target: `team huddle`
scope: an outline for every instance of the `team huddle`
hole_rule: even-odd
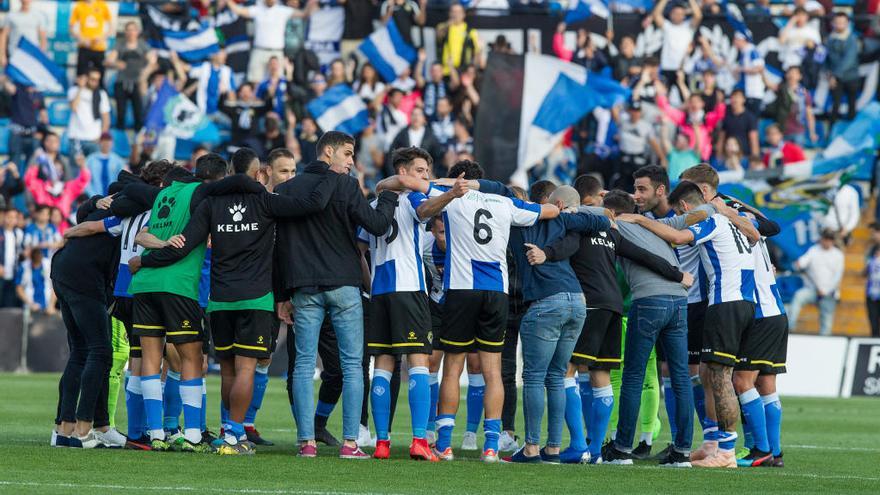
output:
[[[341,459],[391,458],[390,434],[403,362],[408,376],[412,460],[453,461],[452,437],[460,401],[460,376],[468,372],[467,425],[462,450],[477,450],[476,431],[483,420],[483,462],[625,464],[648,458],[659,429],[657,371],[659,359],[673,443],[654,458],[667,467],[783,466],[780,442],[781,409],[774,378],[785,370],[787,321],[764,240],[780,228],[752,207],[717,193],[718,175],[708,164],[690,168],[672,191],[664,168],[649,165],[634,172],[635,194],[604,190],[594,176],[580,176],[571,187],[538,182],[528,192],[485,179],[479,164],[464,159],[451,167],[448,178],[431,179],[432,156],[416,146],[393,151],[395,175],[378,183],[376,200],[369,202],[351,173],[354,138],[331,130],[317,142],[318,160],[298,172],[291,152],[273,150],[264,167],[255,153],[243,147],[228,162],[214,153],[199,157],[193,174],[165,160],[152,161],[136,176],[123,172],[106,198],[94,197],[77,211],[77,225],[66,232],[67,244],[53,258],[52,279],[69,336],[72,355],[59,385],[59,407],[51,445],[83,448],[118,447],[241,455],[267,444],[254,427],[281,325],[288,324],[288,389],[301,457],[317,457],[317,441],[338,446]],[[209,351],[219,361],[221,376],[220,436],[207,429],[205,376]],[[109,379],[126,365],[127,436],[111,427],[118,387]],[[522,355],[524,443],[515,436],[517,346]],[[341,397],[343,430],[341,443],[326,431],[326,418]],[[313,375],[319,352],[326,371],[316,410]],[[332,360],[339,376],[336,397],[324,392]],[[694,412],[703,428],[703,445],[691,451]],[[113,353],[111,335],[130,341],[130,355]],[[735,455],[740,414],[747,455]],[[375,441],[365,434],[368,403],[375,428]],[[643,417],[638,447],[633,448],[639,416]],[[563,429],[568,427],[571,444],[563,449]],[[375,442],[372,456],[360,449]],[[546,408],[547,432],[541,431]]]

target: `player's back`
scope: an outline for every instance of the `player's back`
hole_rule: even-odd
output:
[[[753,247],[753,252],[755,264],[755,278],[756,318],[763,318],[785,314],[785,310],[777,284],[773,268],[766,245],[765,238],[762,237],[758,244]]]
[[[695,236],[694,243],[700,246],[701,261],[709,280],[709,292],[708,296],[710,305],[744,300],[751,302],[755,302],[755,258],[753,254],[755,247],[751,246],[746,238],[728,218],[720,214],[714,214],[706,220],[690,227]]]
[[[427,234],[424,230],[423,225],[416,212],[420,200],[425,197],[420,193],[408,192],[400,195],[393,219],[387,231],[381,236],[370,235],[362,228],[358,229],[358,240],[369,243],[372,279],[371,295],[375,296],[387,293],[425,291],[426,288],[422,258],[422,238]],[[378,201],[373,201],[371,205],[374,209]]]
[[[470,191],[464,196],[451,202],[443,212],[447,241],[447,252],[444,274],[444,289],[485,290],[507,292],[508,278],[506,252],[511,226],[531,226],[538,220],[541,210],[539,205],[493,194],[485,194],[478,191]]]

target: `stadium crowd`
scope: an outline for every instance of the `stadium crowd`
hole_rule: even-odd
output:
[[[165,58],[146,44],[137,21],[124,24],[121,37],[103,0],[75,4],[69,22],[77,43],[76,74],[66,96],[71,115],[61,134],[52,129],[43,94],[0,75],[9,121],[9,158],[0,177],[4,205],[1,304],[61,314],[70,335],[71,357],[61,381],[53,446],[104,446],[247,454],[268,443],[254,427],[280,325],[287,323],[288,390],[302,457],[317,456],[316,441],[339,446],[341,458],[367,458],[360,446],[375,445],[374,458],[386,458],[404,356],[413,429],[412,458],[453,460],[451,438],[458,406],[458,376],[469,374],[464,450],[477,450],[476,435],[483,418],[483,460],[498,461],[500,452],[514,452],[508,462],[630,462],[648,457],[660,426],[657,413],[661,383],[674,442],[657,459],[670,466],[782,466],[781,411],[774,375],[784,371],[787,324],[764,241],[780,229],[749,205],[717,194],[718,171],[778,168],[805,160],[837,120],[852,120],[861,80],[858,71],[877,26],[860,26],[830,3],[798,0],[782,8],[787,19],[779,34],[783,78],[774,81],[748,35],[735,34],[736,62],[718,57],[698,29],[704,16],[719,15],[719,1],[657,2],[643,19],[664,33],[659,52],[637,57],[635,38],[605,33],[614,46],[600,46],[586,29],[575,29],[575,45],[565,42],[570,27],[560,22],[553,39],[553,54],[596,72],[606,71],[633,92],[626,104],[592,112],[541,162],[531,167],[527,192],[484,179],[474,159],[474,126],[481,107],[481,77],[490,53],[513,51],[504,35],[486,44],[469,25],[466,8],[514,8],[505,1],[452,4],[437,28],[436,53],[428,54],[417,35],[430,6],[425,0],[264,2],[248,6],[224,1],[163,4],[168,12],[190,9],[198,20],[230,13],[250,20],[253,44],[246,67],[234,72],[222,47],[201,63],[187,63],[172,51]],[[218,146],[195,146],[189,159],[177,164],[162,154],[161,131],[145,127],[147,114],[166,81],[191,99],[205,116],[228,133]],[[798,269],[816,270],[794,303],[818,302],[825,331],[829,331],[844,258],[834,243],[847,237],[859,222],[850,202],[838,204],[821,245],[798,262]],[[377,23],[391,23],[419,52],[412,67],[388,82],[355,50]],[[349,85],[369,108],[370,124],[356,137],[320,128],[307,106],[336,85]],[[0,66],[4,66],[21,36],[46,50],[47,23],[28,0],[5,16],[0,33]],[[341,57],[323,64],[304,40],[310,19],[319,10],[342,8]],[[216,438],[207,427],[204,378],[208,353],[220,362],[222,382],[221,436]],[[822,74],[829,74],[833,102],[822,133],[811,97]],[[515,434],[517,341],[523,355],[524,443]],[[124,388],[129,419],[126,437],[113,427],[119,388]],[[327,419],[340,399],[344,415],[341,443],[326,429]],[[868,299],[876,311],[880,274],[875,260],[869,267]],[[741,409],[747,452],[738,462],[733,455]],[[317,354],[325,367],[316,406],[312,381]],[[703,428],[704,444],[690,452],[694,413]],[[733,74],[740,83],[730,92],[717,87],[719,73]],[[746,17],[770,15],[769,1],[744,8]],[[539,447],[546,392],[548,421],[547,442]],[[567,424],[572,444],[562,450],[562,429]],[[128,157],[117,154],[118,140],[127,140]],[[376,438],[370,436],[367,414],[372,411]],[[642,434],[632,449],[638,419]],[[760,119],[773,120],[761,134]]]

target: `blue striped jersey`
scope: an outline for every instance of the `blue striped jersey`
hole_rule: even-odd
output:
[[[693,245],[700,247],[701,262],[706,272],[709,284],[708,297],[708,304],[712,305],[727,302],[743,301],[755,302],[755,260],[753,248],[743,234],[722,214],[714,214],[705,220],[688,228],[694,235]]]
[[[114,216],[108,217],[103,220],[105,229],[110,236],[119,237],[121,245],[119,267],[114,287],[114,296],[132,298],[128,290],[132,275],[128,265],[130,259],[143,253],[144,248],[135,243],[136,236],[142,229],[149,226],[150,211],[148,210],[141,214],[121,219]]]
[[[777,285],[773,267],[769,256],[764,237],[762,237],[758,244],[752,248],[755,260],[755,277],[756,319],[765,318],[785,314],[785,311],[781,295]]]
[[[434,302],[440,304],[444,303],[445,293],[443,286],[443,276],[445,261],[445,251],[440,249],[437,243],[435,236],[430,232],[425,232],[422,237],[422,256],[424,265],[431,279],[429,295]]]

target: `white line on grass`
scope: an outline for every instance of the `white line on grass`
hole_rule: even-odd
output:
[[[0,480],[0,486],[8,486],[81,489],[96,489],[137,491],[142,490],[163,492],[168,491],[230,493],[265,495],[372,495],[368,492],[353,492],[283,489],[270,490],[266,489],[243,489],[208,487],[174,486],[143,486],[133,487],[128,485],[66,483],[55,483],[27,482]]]

